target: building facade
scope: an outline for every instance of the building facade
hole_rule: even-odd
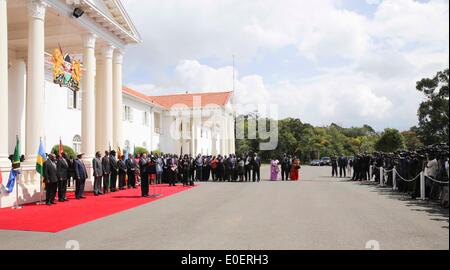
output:
[[[125,46],[143,42],[119,0],[0,0],[0,172],[5,186],[7,181],[11,165],[8,156],[13,153],[17,136],[20,141],[20,152],[25,155],[26,161],[21,165],[22,173],[18,181],[18,198],[15,192],[7,194],[1,185],[0,207],[10,207],[17,201],[21,204],[39,200],[41,195],[41,184],[35,166],[38,148],[42,140],[47,152],[60,140],[78,152],[85,152],[85,161],[91,176],[90,161],[96,152],[111,148],[141,146],[151,150],[176,153],[202,153],[209,154],[234,152],[234,125],[233,94],[229,92],[218,93],[223,99],[213,99],[214,108],[205,103],[194,104],[185,101],[189,98],[209,100],[216,93],[178,96],[180,102],[166,103],[175,96],[149,97],[122,85],[122,65]],[[69,63],[72,79],[76,78],[76,59],[80,60],[81,79],[74,92],[68,85],[55,84],[55,52],[64,56],[64,65]],[[222,119],[212,121],[207,112],[221,114]],[[183,136],[177,136],[177,132],[183,131]],[[92,188],[90,179],[86,188]]]

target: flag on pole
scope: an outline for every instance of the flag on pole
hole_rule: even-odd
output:
[[[120,147],[118,147],[117,155],[119,159],[121,159],[119,158],[123,155],[122,154]]]
[[[129,152],[128,147],[125,149],[124,160],[127,160],[128,158],[128,154]]]
[[[136,147],[134,144],[133,151],[133,156],[136,156]]]
[[[62,153],[63,155],[64,150],[61,138],[60,137],[59,150],[59,157],[61,160],[62,157]]]
[[[37,155],[36,167],[36,171],[43,177],[44,177],[44,163],[46,160],[46,154],[41,140],[40,143]]]
[[[18,174],[20,174],[20,170],[19,172],[20,166],[20,142],[18,136],[16,138],[16,145],[13,157],[13,162],[9,177],[7,184],[5,188],[8,193],[9,193],[13,192],[17,177]]]

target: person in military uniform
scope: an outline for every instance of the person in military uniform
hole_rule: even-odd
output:
[[[348,163],[348,162],[347,158],[341,155],[338,160],[339,172],[339,177],[346,177],[346,171]]]
[[[66,197],[67,191],[68,181],[70,177],[70,170],[68,161],[69,159],[68,155],[66,153],[62,153],[62,158],[57,161],[58,186],[58,201],[61,202],[68,201],[67,196]]]
[[[55,200],[57,187],[58,183],[58,175],[57,171],[56,156],[52,153],[48,155],[48,159],[44,162],[44,170],[46,189],[46,205],[49,205],[56,204]]]

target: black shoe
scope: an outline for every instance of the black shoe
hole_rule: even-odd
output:
[[[64,202],[66,200],[62,199],[59,199],[58,202]]]
[[[46,205],[48,206],[52,206],[52,203],[51,202],[47,202]]]
[[[80,196],[81,199],[86,199],[86,197],[84,196]]]
[[[51,201],[51,204],[58,204],[54,201]]]
[[[66,197],[64,200],[65,202],[69,201]]]

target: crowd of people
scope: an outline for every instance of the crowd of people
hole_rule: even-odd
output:
[[[126,189],[135,189],[140,185],[142,197],[149,197],[149,185],[167,183],[172,187],[181,182],[185,186],[193,186],[195,181],[240,182],[260,182],[260,176],[261,160],[257,154],[250,154],[239,156],[234,154],[213,156],[209,155],[199,155],[195,157],[187,154],[180,156],[173,154],[148,154],[144,153],[137,155],[121,155],[113,150],[103,153],[97,152],[92,162],[93,174],[93,193],[97,196]],[[58,156],[51,152],[44,164],[44,181],[46,185],[46,205],[56,204],[56,195],[58,195],[58,202],[67,202],[67,188],[73,181],[75,184],[75,200],[84,199],[85,182],[89,177],[83,158],[83,154],[78,154],[76,158],[72,160],[65,152]]]

